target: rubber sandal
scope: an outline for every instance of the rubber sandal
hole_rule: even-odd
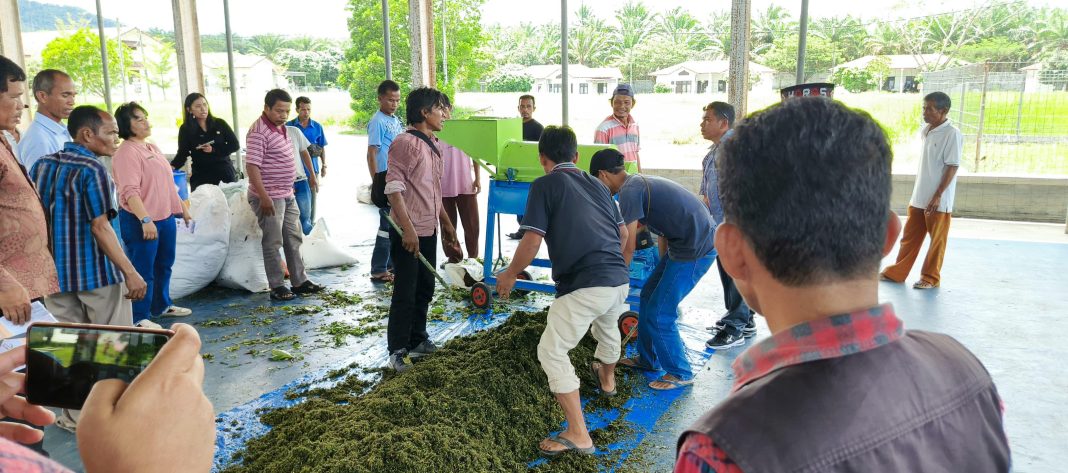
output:
[[[295,299],[296,295],[288,288],[284,286],[280,286],[271,290],[270,295],[271,300],[278,301],[290,301]]]
[[[556,457],[564,453],[571,451],[584,455],[591,455],[595,453],[596,449],[595,447],[582,448],[577,447],[573,442],[565,438],[561,437],[558,434],[548,437],[548,440],[555,442],[565,447],[563,450],[545,450],[539,447],[539,450],[542,455],[548,457]]]
[[[599,368],[605,365],[601,363],[596,361],[592,361],[590,365],[591,371],[593,375],[594,383],[597,389],[601,391],[603,396],[608,397],[613,397],[617,395],[617,390],[608,391],[604,390],[601,384],[600,379]]]
[[[326,288],[307,279],[302,285],[296,286],[292,288],[292,292],[296,293],[301,295],[310,294],[321,292]]]
[[[657,391],[668,391],[692,386],[694,382],[693,380],[673,380],[667,379],[667,376],[663,376],[652,382],[649,385],[650,388]],[[652,383],[666,383],[672,386],[667,388],[662,388],[654,387]]]
[[[626,368],[633,369],[644,371],[649,371],[654,372],[659,370],[653,368],[645,364],[640,361],[640,357],[636,356],[635,357],[623,358],[616,363]]]
[[[921,280],[917,282],[912,286],[915,289],[923,290],[937,288],[938,286],[937,284],[933,284],[925,280]]]

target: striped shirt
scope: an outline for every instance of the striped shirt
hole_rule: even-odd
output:
[[[61,292],[87,291],[123,282],[122,276],[110,259],[106,257],[91,233],[91,221],[103,215],[111,221],[116,215],[116,202],[114,198],[114,185],[103,163],[90,151],[79,144],[67,142],[61,152],[40,158],[34,165],[30,174],[38,190],[51,234],[51,241]]]
[[[263,184],[270,199],[285,199],[293,196],[293,186],[296,176],[296,167],[293,157],[293,145],[286,132],[285,126],[277,126],[270,122],[266,115],[261,115],[260,119],[253,123],[246,136],[246,163],[258,167],[260,171]],[[252,196],[256,194],[255,187],[250,185],[249,192]]]
[[[597,127],[594,138],[594,143],[603,144],[613,144],[624,156],[625,162],[638,162],[639,158],[640,142],[639,127],[635,119],[632,115],[629,118],[629,122],[626,126],[613,115],[610,115]]]

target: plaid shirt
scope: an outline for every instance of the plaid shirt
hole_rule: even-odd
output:
[[[892,305],[886,304],[847,314],[834,315],[826,318],[796,325],[787,330],[778,333],[749,348],[732,363],[735,378],[732,393],[750,383],[779,369],[803,363],[840,357],[865,351],[885,345],[898,339],[904,334],[903,324],[895,315]],[[741,473],[741,469],[707,435],[690,433],[682,443],[674,472],[679,473]]]
[[[68,141],[61,152],[43,157],[34,164],[30,174],[35,183],[45,209],[61,292],[73,292],[91,290],[123,282],[123,278],[111,260],[104,255],[91,232],[91,221],[103,215],[110,220],[116,216],[115,187],[105,167],[93,153],[79,144]]]
[[[628,123],[625,125],[617,118],[613,115],[609,115],[597,128],[595,132],[594,143],[605,144],[614,144],[623,155],[626,162],[639,162],[640,141],[639,127],[633,115],[629,116]]]

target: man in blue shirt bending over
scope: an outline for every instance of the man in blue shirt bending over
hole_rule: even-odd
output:
[[[694,376],[678,327],[678,306],[709,269],[716,258],[713,221],[707,208],[698,197],[673,181],[659,177],[637,174],[630,177],[624,169],[624,157],[619,151],[602,149],[592,157],[590,171],[614,193],[619,195],[619,205],[630,236],[624,248],[624,255],[628,265],[635,249],[637,223],[643,224],[659,237],[661,259],[641,290],[638,330],[638,356],[621,360],[620,364],[628,368],[665,373],[648,386],[656,390],[672,390],[692,385]]]

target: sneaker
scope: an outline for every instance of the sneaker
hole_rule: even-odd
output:
[[[438,348],[434,342],[428,339],[427,339],[409,351],[409,356],[414,358],[423,356],[431,354],[437,351]]]
[[[398,373],[402,373],[408,370],[413,366],[408,358],[407,350],[399,350],[389,356],[388,367],[392,369]]]
[[[144,319],[139,321],[134,325],[137,327],[143,328],[158,329],[163,329],[163,326],[152,321],[148,319]]]
[[[745,337],[738,333],[733,333],[733,330],[720,330],[714,337],[706,342],[706,347],[716,350],[720,350],[740,346],[745,344]]]
[[[192,310],[190,309],[172,305],[165,310],[162,314],[162,316],[169,317],[183,317],[188,316],[192,314]]]
[[[56,416],[55,426],[65,431],[72,433],[76,433],[77,421],[68,409],[62,409],[60,415]]]
[[[752,338],[756,336],[757,332],[757,328],[755,323],[755,319],[751,316],[750,320],[742,330],[742,336],[745,338]]]

